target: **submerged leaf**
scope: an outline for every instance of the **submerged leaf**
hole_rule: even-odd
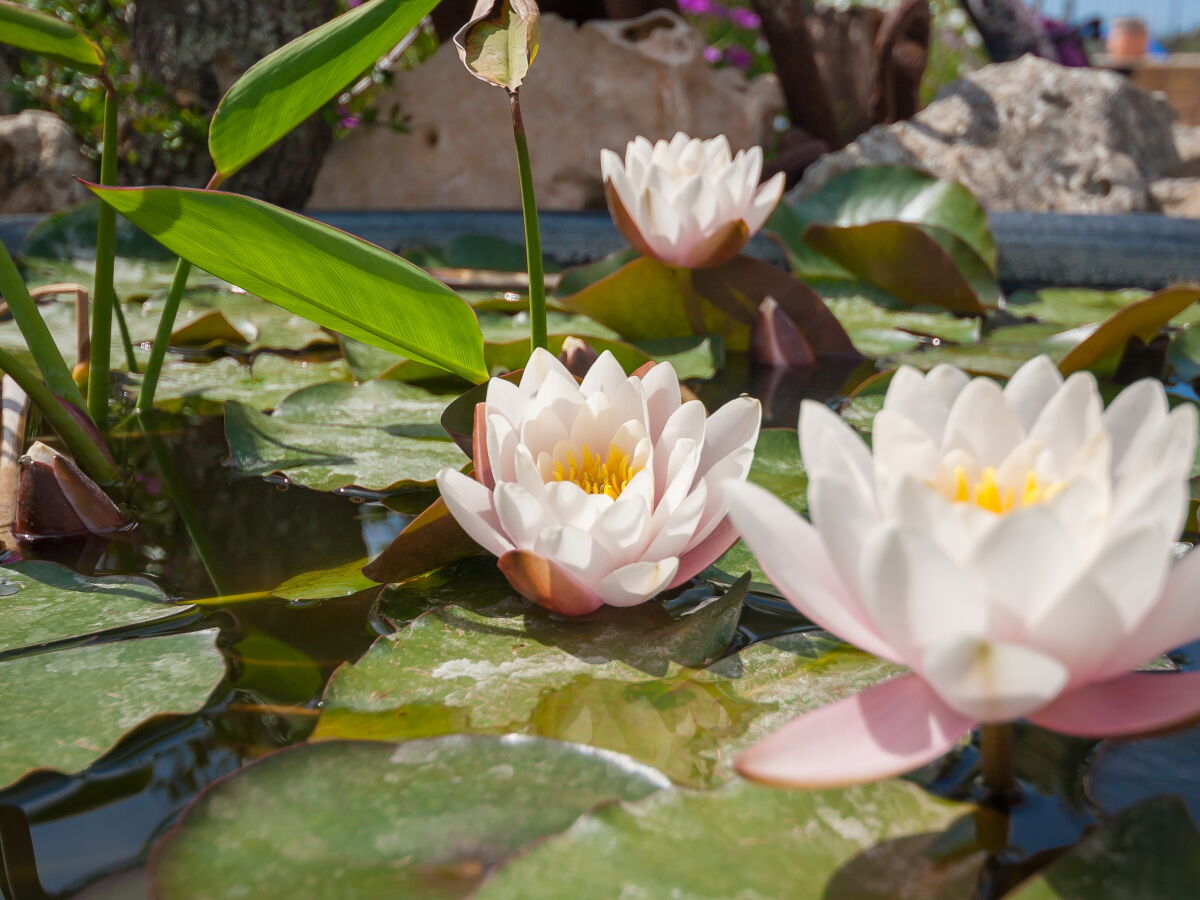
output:
[[[153,857],[150,876],[156,898],[171,900],[259,897],[453,898],[466,896],[491,869],[530,843],[568,828],[583,812],[618,801],[639,799],[667,786],[661,775],[624,757],[570,744],[523,737],[455,736],[397,744],[341,741],[292,748],[267,756],[205,792]]]

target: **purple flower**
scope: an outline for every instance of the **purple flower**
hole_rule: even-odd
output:
[[[706,15],[713,14],[717,7],[713,0],[678,0],[679,7],[684,12],[696,15]]]
[[[751,10],[742,8],[736,8],[728,10],[728,16],[731,22],[742,28],[754,30],[761,27],[761,19],[756,13]]]
[[[709,46],[704,49],[703,54],[704,58],[710,63],[714,64],[721,61],[723,55],[721,50],[717,47],[713,46]]]
[[[342,129],[351,130],[357,127],[361,122],[361,118],[356,115],[350,115],[339,118],[339,125]]]
[[[752,65],[753,59],[751,53],[742,47],[732,46],[725,51],[725,60],[731,65],[739,69],[746,70]]]

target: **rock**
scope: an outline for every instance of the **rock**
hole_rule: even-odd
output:
[[[946,87],[930,105],[911,120],[870,130],[849,146],[811,166],[796,191],[801,195],[813,192],[840,173],[881,163],[907,165],[965,184],[988,209],[1068,213],[1121,213],[1159,209],[1150,187],[1157,178],[1175,176],[1182,168],[1173,130],[1175,114],[1163,97],[1143,91],[1115,72],[1068,68],[1028,55],[1014,62],[988,66]]]
[[[1181,163],[1180,168],[1172,174],[1182,177],[1200,177],[1200,126],[1181,125],[1177,124],[1174,129],[1175,142]]]
[[[773,76],[749,80],[733,69],[715,70],[703,59],[704,39],[673,12],[660,11],[629,21],[590,21],[578,27],[552,14],[543,15],[540,53],[521,91],[523,115],[529,137],[539,205],[550,210],[604,206],[599,157],[601,148],[623,149],[633,136],[669,137],[679,129],[704,139],[725,132],[736,149],[762,143],[782,102]],[[453,46],[446,44],[416,70],[396,72],[394,88],[378,97],[379,122],[390,121],[393,110],[408,126],[402,134],[384,124],[361,126],[329,151],[308,204],[310,208],[518,208],[520,203],[508,100],[503,91],[472,78],[463,67]]]
[[[1159,208],[1167,215],[1179,217],[1200,218],[1200,177],[1161,178],[1152,184],[1151,189]]]
[[[94,178],[95,166],[82,152],[80,141],[64,121],[52,113],[38,110],[25,110],[13,116],[0,116],[0,213],[9,214],[53,211],[85,200],[88,192],[76,182],[75,177]]]

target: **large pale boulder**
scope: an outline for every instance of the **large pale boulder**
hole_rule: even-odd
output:
[[[91,178],[94,174],[94,165],[82,152],[79,139],[62,119],[49,112],[37,110],[26,110],[14,115],[0,117],[0,213],[9,214],[53,211],[86,200],[87,192],[75,181],[75,176]]]
[[[715,70],[703,59],[704,39],[676,15],[662,10],[634,20],[588,22],[580,27],[551,14],[543,16],[541,50],[521,91],[523,115],[529,137],[539,205],[545,208],[572,209],[604,205],[599,159],[601,148],[622,149],[633,136],[668,137],[679,129],[702,139],[726,132],[735,148],[762,144],[782,103],[775,78],[764,76],[748,82],[737,70]],[[399,133],[385,125],[363,126],[335,145],[328,154],[308,204],[310,208],[517,208],[520,203],[508,100],[503,91],[476,80],[463,67],[453,46],[447,44],[416,70],[397,72],[394,87],[379,98],[380,121],[388,121],[394,109],[407,123],[408,133]]]
[[[1173,126],[1175,114],[1163,96],[1142,90],[1116,72],[1068,68],[1030,56],[1013,62],[988,66],[946,87],[934,102],[909,121],[874,128],[840,152],[825,157],[807,171],[796,192],[810,193],[845,171],[877,164],[911,165],[939,177],[957,180],[973,191],[988,209],[1077,213],[1118,213],[1159,210],[1152,188],[1154,181],[1183,174]]]

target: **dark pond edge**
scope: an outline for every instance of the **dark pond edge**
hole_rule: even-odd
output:
[[[1149,214],[1106,216],[997,212],[988,216],[1000,253],[999,279],[1006,290],[1053,286],[1109,289],[1132,287],[1155,289],[1183,281],[1200,281],[1200,219],[1181,219]],[[488,234],[519,245],[524,240],[520,212],[511,211],[312,211],[306,214],[392,250],[422,246],[442,246],[461,236]],[[553,212],[542,213],[543,244],[547,258],[563,266],[592,261],[625,245],[605,211]],[[28,231],[43,217],[38,215],[0,216],[0,238],[10,249],[19,247]],[[783,265],[783,251],[770,239],[759,234],[750,245],[750,254]]]

